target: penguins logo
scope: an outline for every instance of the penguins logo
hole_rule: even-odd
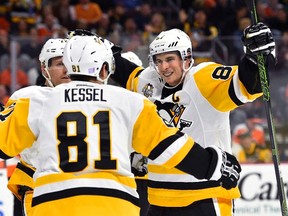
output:
[[[11,115],[14,110],[15,104],[16,104],[15,102],[12,104],[0,113],[0,121],[3,122]]]
[[[177,127],[181,130],[186,127],[189,127],[193,124],[191,123],[193,122],[182,119],[181,118],[181,117],[186,107],[182,105],[180,105],[176,103],[166,103],[162,104],[160,101],[156,101],[155,103],[157,107],[157,109],[160,115],[163,119],[165,123],[169,126]]]

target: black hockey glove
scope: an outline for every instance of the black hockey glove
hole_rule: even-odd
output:
[[[5,109],[4,105],[0,102],[0,112],[4,110]]]
[[[120,46],[114,45],[115,44],[108,40],[103,38],[97,34],[93,32],[83,29],[76,29],[76,30],[68,32],[68,39],[72,38],[74,36],[95,36],[99,38],[102,42],[110,48],[112,49],[113,55],[119,54],[122,50],[122,48]]]
[[[221,186],[227,189],[235,188],[237,185],[238,181],[240,177],[241,167],[239,163],[236,158],[232,155],[228,153],[223,151],[219,148],[215,146],[210,146],[212,147],[205,148],[213,155],[212,158],[212,166],[210,166],[216,168],[214,169],[209,171],[209,180],[217,180]]]
[[[273,58],[274,65],[276,61],[275,58],[275,42],[270,29],[268,26],[260,22],[255,25],[248,26],[248,27],[244,29],[242,37],[242,42],[244,46],[244,51],[246,55],[247,58],[255,64],[257,64],[257,55],[259,54],[263,54],[265,59],[266,60],[268,56]]]
[[[132,169],[132,173],[136,176],[142,177],[145,176],[148,172],[147,166],[148,160],[147,158],[136,152],[132,152],[130,156],[130,160]]]

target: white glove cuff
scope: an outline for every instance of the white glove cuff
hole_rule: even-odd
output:
[[[209,148],[211,148],[215,150],[217,154],[218,158],[217,164],[215,169],[210,179],[208,180],[214,180],[216,181],[220,179],[222,175],[222,171],[221,170],[223,162],[223,152],[219,147],[213,146],[209,146]]]

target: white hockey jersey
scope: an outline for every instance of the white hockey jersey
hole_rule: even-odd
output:
[[[177,128],[168,127],[157,113],[156,106],[143,96],[114,86],[94,84],[87,82],[74,81],[67,84],[62,84],[54,88],[33,86],[18,90],[17,100],[10,99],[4,111],[0,113],[0,156],[6,155],[11,157],[22,152],[25,158],[25,149],[30,148],[33,158],[24,159],[37,169],[34,175],[35,185],[32,206],[32,215],[89,215],[93,212],[103,216],[118,215],[139,215],[138,198],[134,177],[131,171],[129,156],[132,151],[140,152],[147,157],[152,152],[157,155],[155,162],[167,167],[171,168],[177,165],[193,147],[194,141],[186,135],[179,136]],[[162,148],[156,148],[160,142]]]
[[[163,90],[164,85],[163,81],[154,69],[150,67],[146,68],[140,74],[138,67],[130,76],[126,88],[142,94],[157,105],[159,113],[166,123],[177,128],[193,137],[195,141],[205,148],[211,145],[215,145],[230,153],[232,152],[231,147],[231,140],[229,118],[229,112],[237,107],[241,104],[252,101],[262,94],[249,94],[245,87],[238,78],[238,66],[226,66],[211,62],[199,64],[191,69],[186,76],[183,85],[179,86],[177,91],[172,90],[172,94],[165,94]],[[148,171],[148,201],[153,205],[171,207],[177,207],[186,206],[196,201],[211,198],[219,198],[230,199],[240,197],[240,193],[238,188],[227,190],[223,188],[215,181],[199,180],[176,169],[169,169],[160,166],[149,160]]]

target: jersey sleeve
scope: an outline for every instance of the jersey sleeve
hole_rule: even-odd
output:
[[[194,144],[193,139],[184,134],[178,131],[179,129],[167,126],[159,115],[154,104],[146,99],[144,99],[144,107],[136,121],[134,125],[132,141],[133,148],[138,152],[145,156],[147,156],[151,159],[163,164],[168,162],[172,157],[172,154],[179,151],[179,155],[176,154],[174,159],[180,161],[187,152],[191,149]],[[171,166],[175,166],[176,160],[175,163],[171,162]],[[181,156],[180,151],[182,150],[183,156]],[[169,149],[169,152],[164,150]]]
[[[137,120],[134,126],[132,141],[132,145],[135,150],[145,156],[154,161],[156,164],[164,166],[167,168],[176,168],[187,173],[191,174],[200,179],[206,178],[208,171],[210,169],[212,155],[198,144],[194,142],[193,138],[184,133],[180,132],[178,128],[171,127],[167,126],[157,112],[156,107],[153,103],[145,99],[144,102],[144,107]]]
[[[138,79],[137,78],[138,76],[144,68],[135,64],[132,62],[124,58],[120,55],[116,55],[115,58],[116,68],[114,74],[111,75],[111,78],[121,85],[123,87],[128,89],[129,90],[133,91]]]
[[[28,122],[30,99],[26,98],[22,98],[18,100],[14,100],[10,99],[7,103],[6,108],[0,114],[0,129],[1,133],[0,140],[0,157],[6,159],[17,155],[21,152],[26,148],[30,147],[34,143],[35,137],[32,131],[29,127]]]
[[[220,111],[225,112],[230,111],[243,104],[247,102],[251,102],[263,94],[259,92],[251,92],[247,87],[247,83],[243,83],[241,79],[239,79],[239,70],[238,66],[225,66],[220,64],[214,63],[207,63],[199,67],[193,75],[197,87],[201,93],[208,101],[213,107]]]
[[[35,168],[32,167],[27,164],[23,161],[21,159],[21,162],[19,162],[14,170],[13,174],[10,178],[7,186],[10,191],[20,200],[22,200],[22,196],[21,191],[19,191],[20,186],[25,186],[27,190],[28,188],[32,190],[34,188],[34,184],[33,175],[35,171]]]

